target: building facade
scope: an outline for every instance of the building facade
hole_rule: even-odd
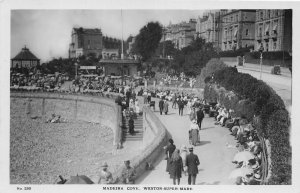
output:
[[[69,49],[69,58],[76,58],[80,56],[89,54],[90,53],[95,53],[96,57],[97,57],[102,54],[103,45],[103,41],[102,34],[101,30],[97,28],[93,29],[79,28],[73,28],[71,38],[72,36],[71,44],[70,42]]]
[[[202,18],[199,17],[197,20],[196,29],[196,37],[199,37],[205,40],[205,42],[209,43],[213,43],[214,47],[222,48],[221,47],[221,32],[220,34],[221,27],[220,23],[221,19],[221,14],[224,13],[219,10],[214,10],[212,11],[211,11],[204,13]]]
[[[182,22],[178,24],[172,24],[170,23],[164,30],[163,40],[161,41],[172,41],[177,49],[181,49],[188,46],[194,39],[195,34],[196,30],[196,23],[197,23],[195,19],[190,19],[189,22]]]
[[[69,58],[76,58],[83,55],[87,56],[89,53],[93,53],[98,57],[102,55],[103,48],[104,49],[119,49],[120,51],[121,45],[121,40],[114,38],[109,37],[107,36],[103,36],[101,30],[97,28],[92,29],[84,28],[73,28],[72,33],[72,38],[71,42],[69,46]]]
[[[40,63],[40,59],[39,59],[25,46],[15,57],[11,59],[11,68],[30,68],[38,66]]]
[[[264,48],[264,51],[288,51],[288,52],[292,51],[292,10],[286,10],[274,9],[270,10],[260,9],[256,11],[256,21],[255,25],[256,29],[255,44],[255,50],[259,50],[261,46]]]
[[[134,77],[138,75],[138,71],[137,71],[139,64],[140,66],[140,62],[139,60],[125,59],[102,59],[101,61],[100,59],[100,64],[103,68],[105,76],[109,75],[118,76],[129,76]]]
[[[221,38],[222,40],[222,48],[221,46],[222,51],[233,50],[254,46],[255,36],[255,28],[256,14],[256,10],[252,10],[248,9],[250,10],[233,10],[221,16],[222,32]]]

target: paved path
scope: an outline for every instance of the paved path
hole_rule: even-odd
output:
[[[198,155],[200,160],[199,173],[195,184],[201,185],[212,184],[212,185],[223,184],[233,184],[233,181],[228,180],[228,174],[234,169],[234,165],[231,162],[234,156],[237,151],[236,148],[229,148],[225,145],[228,144],[235,145],[236,143],[232,136],[229,133],[228,129],[214,125],[214,121],[213,118],[206,117],[203,122],[202,127],[203,128],[200,132],[201,140],[201,144],[195,148],[194,152]],[[188,130],[190,126],[190,121],[184,110],[184,116],[178,116],[178,109],[172,109],[170,104],[170,111],[168,115],[160,115],[158,111],[154,112],[166,127],[173,139],[177,148],[180,148],[182,144],[188,145]],[[146,173],[136,181],[139,184],[172,184],[172,181],[166,171],[166,161],[163,159],[165,155],[162,155],[155,164],[155,169]],[[187,184],[187,176],[183,176],[180,183],[183,185]],[[158,105],[158,99],[153,99],[156,101],[156,105]],[[158,110],[157,106],[155,110]]]

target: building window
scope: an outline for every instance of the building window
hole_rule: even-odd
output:
[[[266,51],[268,52],[269,47],[269,43],[266,43]]]
[[[258,32],[258,36],[261,37],[262,35],[262,27],[260,27]]]
[[[267,12],[267,17],[270,18],[271,18],[271,11],[269,9]]]
[[[277,49],[277,42],[275,40],[273,43],[273,51],[276,51]]]
[[[238,22],[238,13],[236,16],[236,22]]]
[[[261,11],[260,14],[260,19],[263,20],[263,11]]]
[[[246,36],[250,35],[248,34],[249,32],[248,28],[247,30],[246,28]]]

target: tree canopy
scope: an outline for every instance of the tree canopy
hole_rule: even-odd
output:
[[[206,43],[204,39],[200,38],[196,38],[196,39],[192,41],[190,45],[177,52],[174,57],[174,59],[172,63],[172,67],[175,71],[179,72],[180,71],[184,72],[186,75],[191,76],[195,76],[199,74],[200,74],[201,70],[206,64],[209,60],[217,55],[212,43]]]
[[[141,28],[139,33],[136,37],[135,42],[133,46],[133,52],[142,56],[142,60],[145,61],[146,61],[151,58],[154,54],[157,48],[162,37],[162,26],[157,22],[149,22],[148,24]]]

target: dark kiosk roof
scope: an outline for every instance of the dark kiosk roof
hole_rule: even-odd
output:
[[[30,51],[27,47],[26,49],[26,45],[23,49],[22,47],[21,53],[20,51],[12,60],[41,60],[39,59],[31,52]]]

